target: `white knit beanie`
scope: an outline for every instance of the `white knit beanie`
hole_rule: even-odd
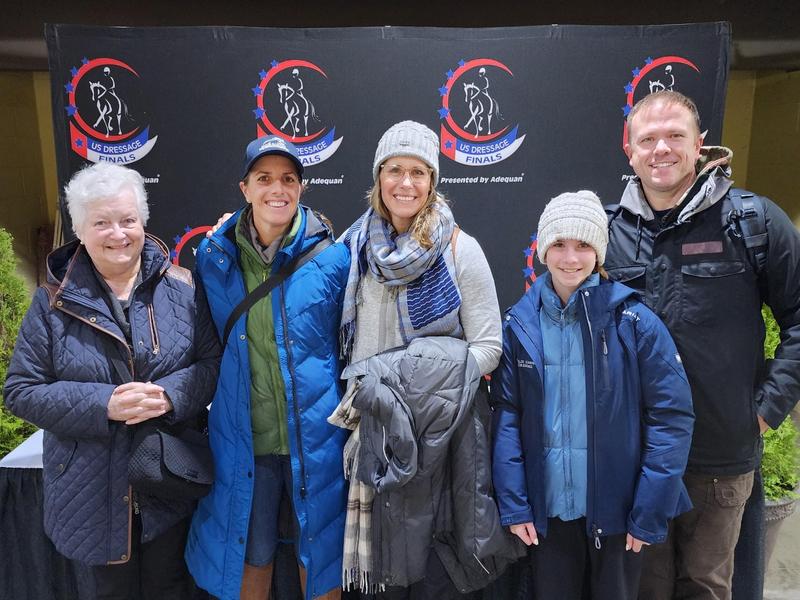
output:
[[[376,150],[373,168],[374,181],[378,180],[380,167],[387,159],[398,156],[410,156],[420,159],[433,169],[433,185],[437,185],[439,174],[439,164],[438,160],[439,152],[437,135],[428,127],[420,123],[408,120],[394,124],[384,133],[379,142]]]
[[[597,255],[598,264],[603,265],[605,259],[608,242],[608,220],[604,209],[597,195],[593,191],[582,190],[577,192],[563,193],[552,199],[545,207],[539,220],[537,236],[537,254],[540,262],[545,263],[545,256],[549,247],[559,239],[564,240],[572,239],[582,241],[592,246]]]

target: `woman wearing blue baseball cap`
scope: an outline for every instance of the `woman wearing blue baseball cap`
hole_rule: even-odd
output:
[[[247,204],[200,244],[197,253],[197,272],[207,292],[212,315],[224,345],[220,377],[209,416],[209,433],[217,475],[211,493],[200,502],[192,523],[185,557],[197,584],[219,598],[269,598],[278,534],[279,511],[284,490],[291,501],[295,548],[305,597],[339,598],[340,594],[346,491],[341,455],[347,432],[325,422],[340,400],[338,326],[349,266],[347,247],[331,241],[332,232],[321,218],[300,202],[303,168],[295,146],[275,135],[254,140],[246,148],[244,168],[240,188]]]

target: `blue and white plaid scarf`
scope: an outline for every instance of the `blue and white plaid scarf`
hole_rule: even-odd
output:
[[[463,336],[458,313],[462,301],[457,284],[452,252],[445,251],[450,243],[455,226],[452,212],[444,202],[438,201],[432,206],[440,218],[431,234],[433,246],[426,250],[408,233],[397,235],[393,227],[370,208],[345,232],[344,243],[350,248],[351,261],[344,301],[340,332],[342,357],[349,358],[354,338],[356,323],[358,284],[368,268],[380,283],[398,288],[397,302],[400,330],[403,341],[407,343],[418,337],[436,335]]]

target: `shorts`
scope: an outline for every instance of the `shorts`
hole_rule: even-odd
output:
[[[245,556],[245,562],[249,565],[258,567],[272,564],[279,542],[294,542],[298,531],[295,514],[292,505],[292,484],[291,461],[288,455],[271,455],[255,456],[254,473],[254,485]],[[288,531],[280,531],[282,499],[284,495],[288,500],[284,512],[284,520],[289,522]]]

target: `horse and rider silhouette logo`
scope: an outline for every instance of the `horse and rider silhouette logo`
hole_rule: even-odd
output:
[[[127,164],[141,159],[152,149],[158,136],[150,138],[148,126],[142,127],[130,109],[132,105],[141,108],[143,104],[138,73],[129,64],[113,58],[82,58],[80,67],[75,66],[70,69],[70,78],[64,86],[67,97],[65,109],[69,120],[71,148],[82,157],[93,162],[103,161]]]
[[[499,104],[490,93],[490,84],[485,67],[479,67],[476,80],[462,82],[464,93],[464,101],[469,111],[469,118],[463,126],[464,130],[468,131],[474,127],[476,137],[482,134],[492,135],[492,120],[495,119],[495,127],[497,127],[497,122],[501,117]]]
[[[438,110],[441,127],[441,150],[443,154],[456,162],[471,166],[480,166],[496,163],[506,159],[516,151],[524,140],[525,135],[518,135],[519,124],[512,126],[506,121],[505,114],[501,111],[502,97],[511,94],[514,75],[510,68],[498,60],[486,58],[459,61],[457,67],[447,71],[445,83],[438,89],[441,99],[441,106]]]
[[[291,81],[287,83],[279,83],[277,87],[279,98],[286,116],[279,129],[295,138],[299,135],[309,136],[308,126],[310,118],[314,122],[319,122],[320,120],[316,113],[314,105],[305,95],[303,81],[298,68],[293,68],[291,72]]]
[[[104,128],[106,139],[112,134],[123,134],[123,116],[127,122],[136,123],[129,113],[127,104],[120,96],[116,88],[116,81],[108,65],[102,68],[102,75],[96,80],[89,80],[89,87],[91,98],[97,110],[97,118],[92,127],[98,132],[100,127]]]
[[[290,59],[282,61],[272,60],[269,69],[262,69],[258,75],[258,84],[251,89],[256,102],[256,108],[252,110],[257,124],[257,136],[274,135],[291,142],[296,146],[302,163],[306,166],[320,163],[334,154],[343,138],[335,139],[335,127],[327,125],[318,113],[315,103],[320,98],[324,99],[328,81],[328,77],[324,70],[314,63],[304,60]]]

